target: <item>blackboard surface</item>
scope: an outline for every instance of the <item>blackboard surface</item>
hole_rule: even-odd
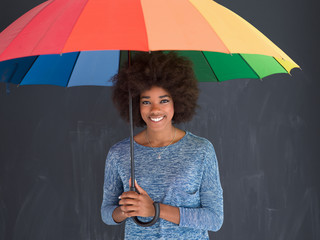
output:
[[[210,232],[210,239],[245,240],[320,240],[320,144],[319,110],[320,98],[319,69],[318,65],[319,37],[317,27],[313,24],[319,22],[316,1],[311,3],[295,0],[271,0],[263,2],[250,0],[226,1],[217,1],[228,7],[249,21],[271,39],[301,66],[302,70],[293,70],[291,75],[276,75],[260,80],[233,80],[221,83],[201,83],[200,108],[192,121],[179,127],[207,138],[214,144],[218,158],[225,203],[225,221],[220,231],[216,233]],[[0,240],[48,240],[53,239],[78,240],[123,239],[123,226],[117,227],[107,226],[101,221],[100,210],[102,191],[104,162],[109,148],[118,141],[128,136],[128,125],[120,119],[111,102],[111,89],[102,87],[82,87],[64,88],[53,86],[9,86],[10,94],[6,94],[7,86],[1,82],[0,87]],[[0,2],[0,31],[16,18],[42,1],[5,0]]]

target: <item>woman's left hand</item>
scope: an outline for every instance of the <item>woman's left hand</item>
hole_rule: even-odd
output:
[[[155,215],[155,211],[153,203],[153,201],[149,196],[147,192],[139,186],[137,182],[135,180],[135,186],[139,193],[132,191],[125,192],[118,198],[122,199],[119,202],[120,208],[125,217],[131,217],[135,216],[146,217],[152,217]],[[131,178],[129,181],[129,185],[131,188]]]

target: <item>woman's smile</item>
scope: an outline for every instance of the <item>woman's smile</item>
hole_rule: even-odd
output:
[[[151,121],[156,122],[158,122],[164,119],[165,116],[152,116],[154,117],[149,117]]]

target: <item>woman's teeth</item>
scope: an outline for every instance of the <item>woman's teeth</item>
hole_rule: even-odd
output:
[[[150,117],[151,120],[155,122],[157,122],[161,121],[164,117],[163,116],[161,117]]]

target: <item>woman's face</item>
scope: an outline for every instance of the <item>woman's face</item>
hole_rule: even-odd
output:
[[[150,130],[163,130],[167,127],[171,128],[172,124],[172,120],[174,113],[174,106],[173,101],[171,95],[167,91],[160,87],[154,86],[152,88],[140,94],[140,111],[142,118],[145,122]]]

